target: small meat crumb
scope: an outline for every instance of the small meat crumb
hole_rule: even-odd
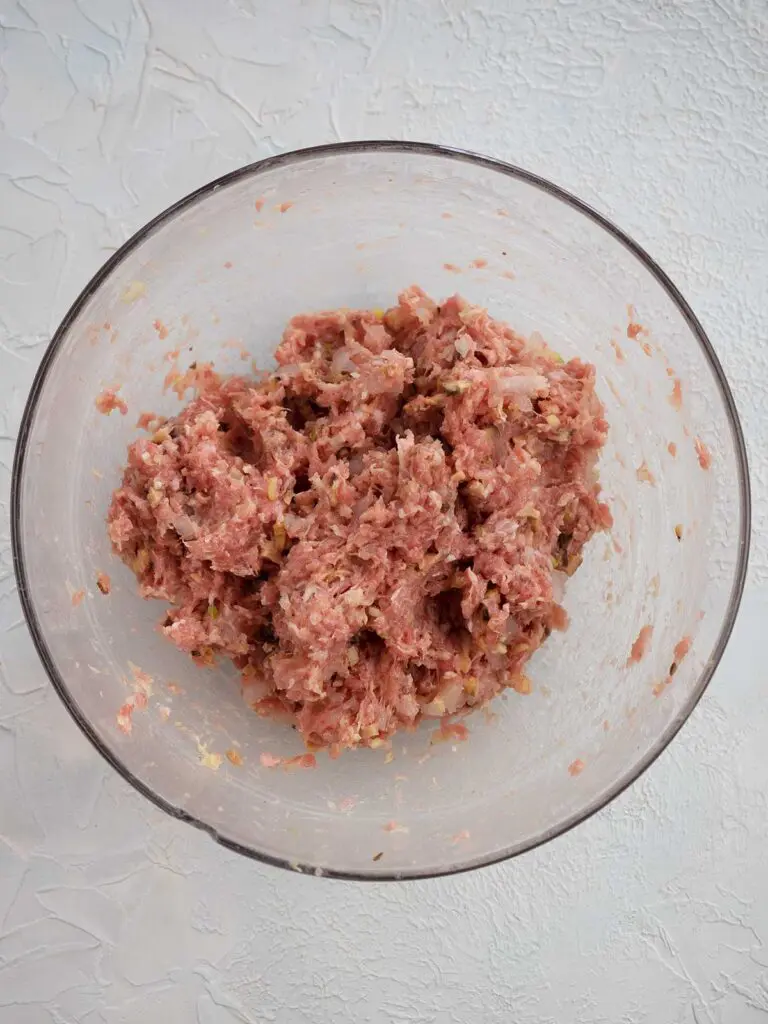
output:
[[[674,531],[678,541],[681,541],[683,537],[683,524],[675,524]]]
[[[153,322],[153,327],[157,333],[160,340],[165,340],[168,336],[169,330],[165,324],[159,319],[155,319]]]
[[[585,768],[585,763],[580,759],[575,759],[568,767],[568,771],[571,776],[574,777],[578,776]]]
[[[696,437],[694,441],[694,445],[700,466],[704,471],[709,470],[712,464],[712,458],[711,453],[707,446],[702,442],[700,438]]]
[[[645,459],[638,468],[636,472],[636,476],[639,481],[647,483],[651,485],[655,485],[655,476],[649,468]]]
[[[111,594],[111,580],[109,575],[100,571],[96,577],[96,584],[100,592],[105,595]]]
[[[653,634],[653,627],[649,625],[645,625],[641,629],[637,637],[632,646],[630,654],[626,664],[629,665],[640,662],[644,656]]]
[[[689,652],[692,645],[692,639],[690,636],[686,635],[678,642],[674,649],[674,659],[677,666],[684,659]]]
[[[311,769],[317,766],[315,755],[310,753],[293,756],[295,757],[283,759],[282,764],[285,769],[290,771],[295,768],[307,769]]]
[[[634,322],[630,322],[627,327],[627,338],[634,340],[644,331],[644,327],[640,323]]]
[[[165,417],[149,411],[144,411],[138,417],[136,425],[141,429],[154,433],[167,421]]]
[[[294,203],[289,201],[290,202],[284,202],[280,204],[277,208],[280,213],[284,213],[293,207]]]
[[[449,272],[457,274],[461,273],[461,268],[454,264],[447,262],[443,264],[443,269]]]
[[[453,741],[458,741],[463,742],[468,738],[469,732],[465,725],[459,723],[442,722],[440,729],[433,732],[431,739],[431,744],[438,744]]]
[[[667,449],[670,455],[674,458],[677,454],[677,446],[675,442],[668,442]]]
[[[73,592],[71,596],[71,601],[72,607],[77,607],[81,604],[85,597],[86,593],[85,589],[80,589]]]
[[[282,767],[287,771],[291,771],[298,768],[305,769],[315,768],[317,763],[314,754],[300,754],[290,758],[280,758],[268,753],[262,753],[260,756],[260,762],[262,766],[269,768]]]
[[[254,204],[256,209],[257,213],[261,212],[265,205],[266,201],[264,197],[259,197],[261,198],[256,199]]]
[[[132,673],[136,689],[146,694],[151,695],[153,691],[153,677],[129,660],[128,665]]]
[[[112,388],[106,388],[99,394],[95,400],[95,404],[98,411],[104,415],[108,415],[116,408],[122,415],[126,415],[128,411],[127,403],[123,399],[119,397],[117,393],[120,389],[120,386]]]
[[[614,351],[616,358],[619,363],[622,363],[626,361],[626,357],[624,352],[618,342],[612,339],[610,342],[610,344]]]
[[[673,655],[674,659],[671,663],[667,677],[653,686],[652,691],[654,697],[659,697],[664,690],[672,683],[673,678],[677,671],[680,663],[688,653],[692,644],[692,640],[690,636],[684,636],[678,643],[674,649]]]
[[[226,756],[230,763],[240,768],[243,764],[243,759],[237,751],[233,749],[228,749],[226,752]]]
[[[482,258],[478,258],[470,261],[470,267],[477,269],[482,269],[487,267],[488,263],[487,259]]]
[[[675,379],[672,392],[669,398],[670,403],[674,409],[679,410],[682,408],[683,400],[681,383],[679,379]]]
[[[133,705],[130,701],[121,706],[116,717],[116,722],[118,729],[126,735],[130,735],[132,731],[132,721]]]

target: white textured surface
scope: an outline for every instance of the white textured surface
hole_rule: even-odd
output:
[[[768,359],[764,312],[768,241],[768,8],[762,0],[582,0],[539,3],[378,0],[230,0],[0,0],[0,869],[0,1024],[229,1024],[233,1022],[522,1022],[750,1024],[768,1016],[768,882],[764,866],[768,829],[768,723],[761,644],[768,607],[768,420],[764,412]],[[752,458],[756,530],[749,592],[728,653],[699,709],[674,745],[630,792],[578,830],[523,859],[456,879],[404,885],[360,886],[295,877],[240,860],[154,810],[117,778],[88,746],[48,687],[23,625],[11,575],[7,507],[13,440],[27,390],[50,333],[83,283],[125,237],[176,197],[222,172],[272,152],[334,139],[390,136],[448,142],[509,159],[562,183],[610,215],[653,253],[690,298],[724,361],[743,416]]]

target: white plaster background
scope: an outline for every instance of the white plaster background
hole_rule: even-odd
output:
[[[766,286],[768,264],[768,4],[760,0],[458,0],[0,0],[0,1024],[337,1024],[393,1021],[399,1024],[620,1024],[755,1024],[768,1018],[768,700],[760,662],[768,605],[768,456]],[[81,286],[121,241],[171,201],[214,176],[268,154],[325,140],[402,136],[464,146],[512,160],[573,190],[615,219],[653,253],[683,289],[709,332],[735,388],[750,446],[756,506],[754,551],[747,599],[725,660],[690,724],[646,776],[602,814],[539,852],[458,879],[400,885],[359,886],[294,876],[241,860],[148,805],[112,773],[81,737],[47,684],[23,624],[11,571],[7,500],[14,438],[26,392],[50,334]]]

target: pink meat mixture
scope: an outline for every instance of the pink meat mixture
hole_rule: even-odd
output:
[[[505,688],[522,684],[527,661],[551,631],[568,624],[560,603],[566,578],[580,565],[583,547],[595,531],[611,525],[610,511],[600,500],[595,461],[608,432],[603,407],[595,393],[595,368],[576,359],[565,363],[542,343],[532,344],[457,295],[438,305],[417,287],[410,287],[387,312],[340,310],[297,316],[290,322],[276,351],[277,371],[259,378],[219,378],[208,365],[194,369],[196,396],[181,413],[130,446],[122,485],[114,494],[107,520],[113,548],[137,575],[143,597],[166,599],[172,606],[161,628],[173,643],[204,665],[223,655],[242,671],[244,697],[259,714],[281,716],[296,726],[310,749],[381,745],[396,729],[482,705]]]

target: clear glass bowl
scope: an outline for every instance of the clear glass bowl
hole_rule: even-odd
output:
[[[266,160],[231,174],[189,195],[146,226],[115,254],[74,302],[43,359],[25,411],[14,467],[13,545],[20,590],[35,643],[55,687],[82,730],[117,770],[154,803],[241,853],[297,870],[360,879],[421,877],[459,871],[521,853],[581,822],[631,783],[669,743],[702,695],[730,635],[744,582],[749,538],[749,489],[744,444],[731,394],[709,340],[678,290],[643,251],[611,223],[559,188],[507,164],[429,145],[379,142],[320,147]],[[134,577],[110,552],[104,517],[140,412],[174,413],[180,403],[162,385],[171,364],[213,359],[221,372],[268,366],[285,321],[296,312],[340,306],[385,307],[411,282],[440,298],[458,291],[523,333],[539,332],[558,352],[594,362],[612,431],[599,468],[616,523],[611,534],[597,535],[566,591],[569,631],[553,635],[531,663],[532,694],[510,693],[465,720],[470,734],[466,742],[432,744],[435,722],[395,739],[391,761],[380,751],[347,752],[335,762],[321,755],[314,771],[263,767],[261,753],[287,757],[302,752],[296,732],[247,710],[233,668],[199,669],[156,632],[164,606],[138,598]],[[93,404],[102,388],[119,384],[130,414],[102,416]],[[646,623],[655,630],[641,662],[627,666],[633,642]],[[153,678],[147,707],[127,714],[143,676]],[[693,646],[670,678],[675,647],[688,636]],[[711,451],[712,468],[701,468],[697,438]],[[108,597],[96,588],[99,571],[113,578]]]

